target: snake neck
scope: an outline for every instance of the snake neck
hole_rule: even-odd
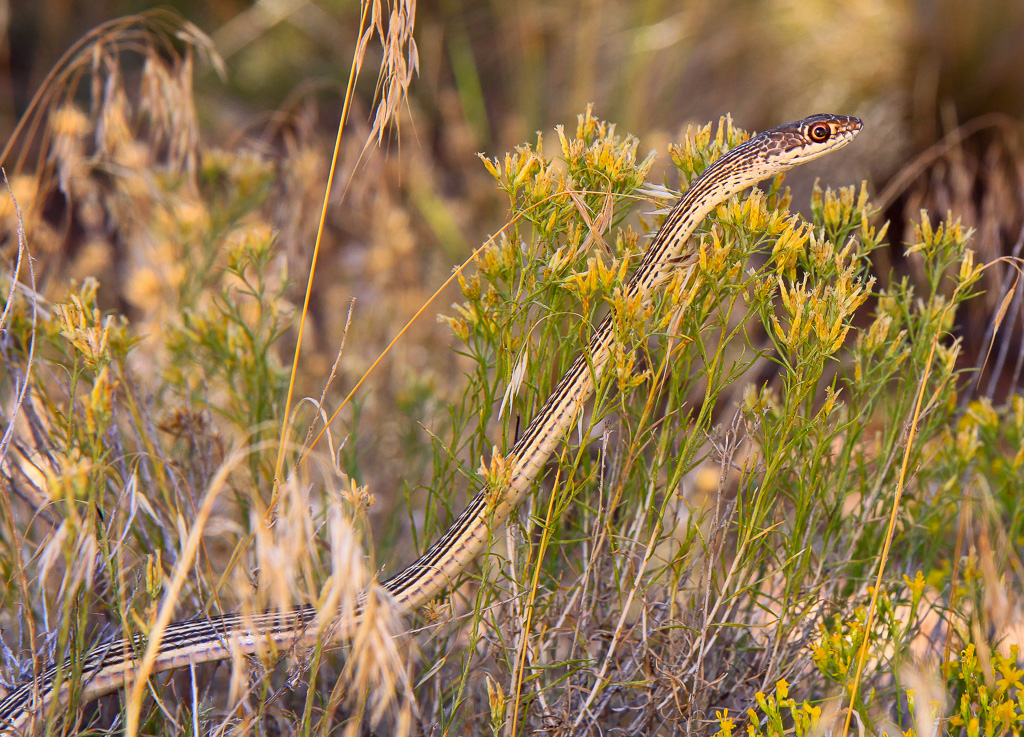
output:
[[[504,460],[508,475],[505,489],[483,488],[477,493],[451,527],[417,560],[383,584],[403,612],[416,609],[450,588],[455,578],[487,545],[493,530],[502,525],[542,473],[550,456],[579,420],[580,414],[607,370],[615,337],[612,315],[603,319],[590,341],[586,352],[577,357]],[[708,214],[724,200],[751,185],[751,180],[731,175],[717,176],[730,170],[730,154],[725,154],[700,176],[670,211],[643,259],[625,287],[630,297],[646,301],[655,289],[678,268],[688,239]]]

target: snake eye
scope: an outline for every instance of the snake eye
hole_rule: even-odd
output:
[[[830,128],[824,123],[816,123],[810,127],[808,134],[812,141],[819,143],[824,142],[829,139],[831,132]]]

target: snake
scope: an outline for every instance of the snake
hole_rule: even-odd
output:
[[[593,333],[587,349],[577,357],[503,459],[501,478],[484,484],[453,523],[417,560],[381,584],[399,613],[410,614],[450,588],[454,580],[487,545],[493,531],[504,523],[533,484],[542,476],[549,457],[570,432],[609,367],[616,335],[611,312]],[[668,214],[623,290],[626,303],[650,304],[660,286],[681,269],[692,269],[697,260],[693,248],[686,248],[690,237],[708,214],[730,197],[762,181],[848,145],[862,129],[862,120],[851,116],[820,114],[758,133],[720,156],[693,180]],[[257,653],[272,643],[279,648],[311,647],[323,634],[313,625],[319,615],[314,605],[306,604],[287,611],[196,617],[170,624],[164,629],[151,673]],[[70,659],[13,688],[0,702],[0,737],[31,734],[48,708],[67,701],[72,690]],[[82,704],[123,687],[135,673],[146,644],[142,634],[97,645],[79,660],[78,702]],[[358,607],[348,621],[337,622],[330,630],[334,642],[344,642],[355,633],[363,610]]]

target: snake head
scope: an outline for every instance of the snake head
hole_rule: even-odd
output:
[[[844,146],[853,140],[862,128],[862,121],[855,117],[829,114],[817,114],[801,120],[779,126],[761,133],[754,139],[762,139],[767,159],[775,159],[775,164],[788,168],[817,158]]]

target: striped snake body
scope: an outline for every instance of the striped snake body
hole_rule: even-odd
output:
[[[614,336],[611,314],[603,319],[591,340],[587,352],[578,356],[504,460],[507,486],[481,489],[454,523],[419,559],[383,584],[401,612],[412,612],[448,588],[453,580],[485,547],[493,529],[502,524],[539,476],[555,448],[569,432],[608,367]],[[683,255],[687,240],[706,215],[727,198],[767,178],[847,145],[863,125],[857,117],[817,115],[760,133],[720,157],[697,177],[669,214],[625,288],[625,298],[647,302],[656,288],[675,270],[691,266],[694,254]],[[153,673],[193,664],[228,659],[237,654],[251,654],[272,642],[279,648],[312,646],[317,636],[315,608],[306,605],[287,612],[195,618],[171,624],[164,630]],[[57,665],[12,691],[0,704],[0,737],[31,733],[39,715],[55,700],[66,700],[71,663],[62,666],[63,681],[59,686]],[[141,635],[133,640],[119,640],[93,648],[80,662],[82,703],[121,688],[135,671],[143,645]],[[341,622],[330,631],[341,642],[354,631],[357,621]]]

